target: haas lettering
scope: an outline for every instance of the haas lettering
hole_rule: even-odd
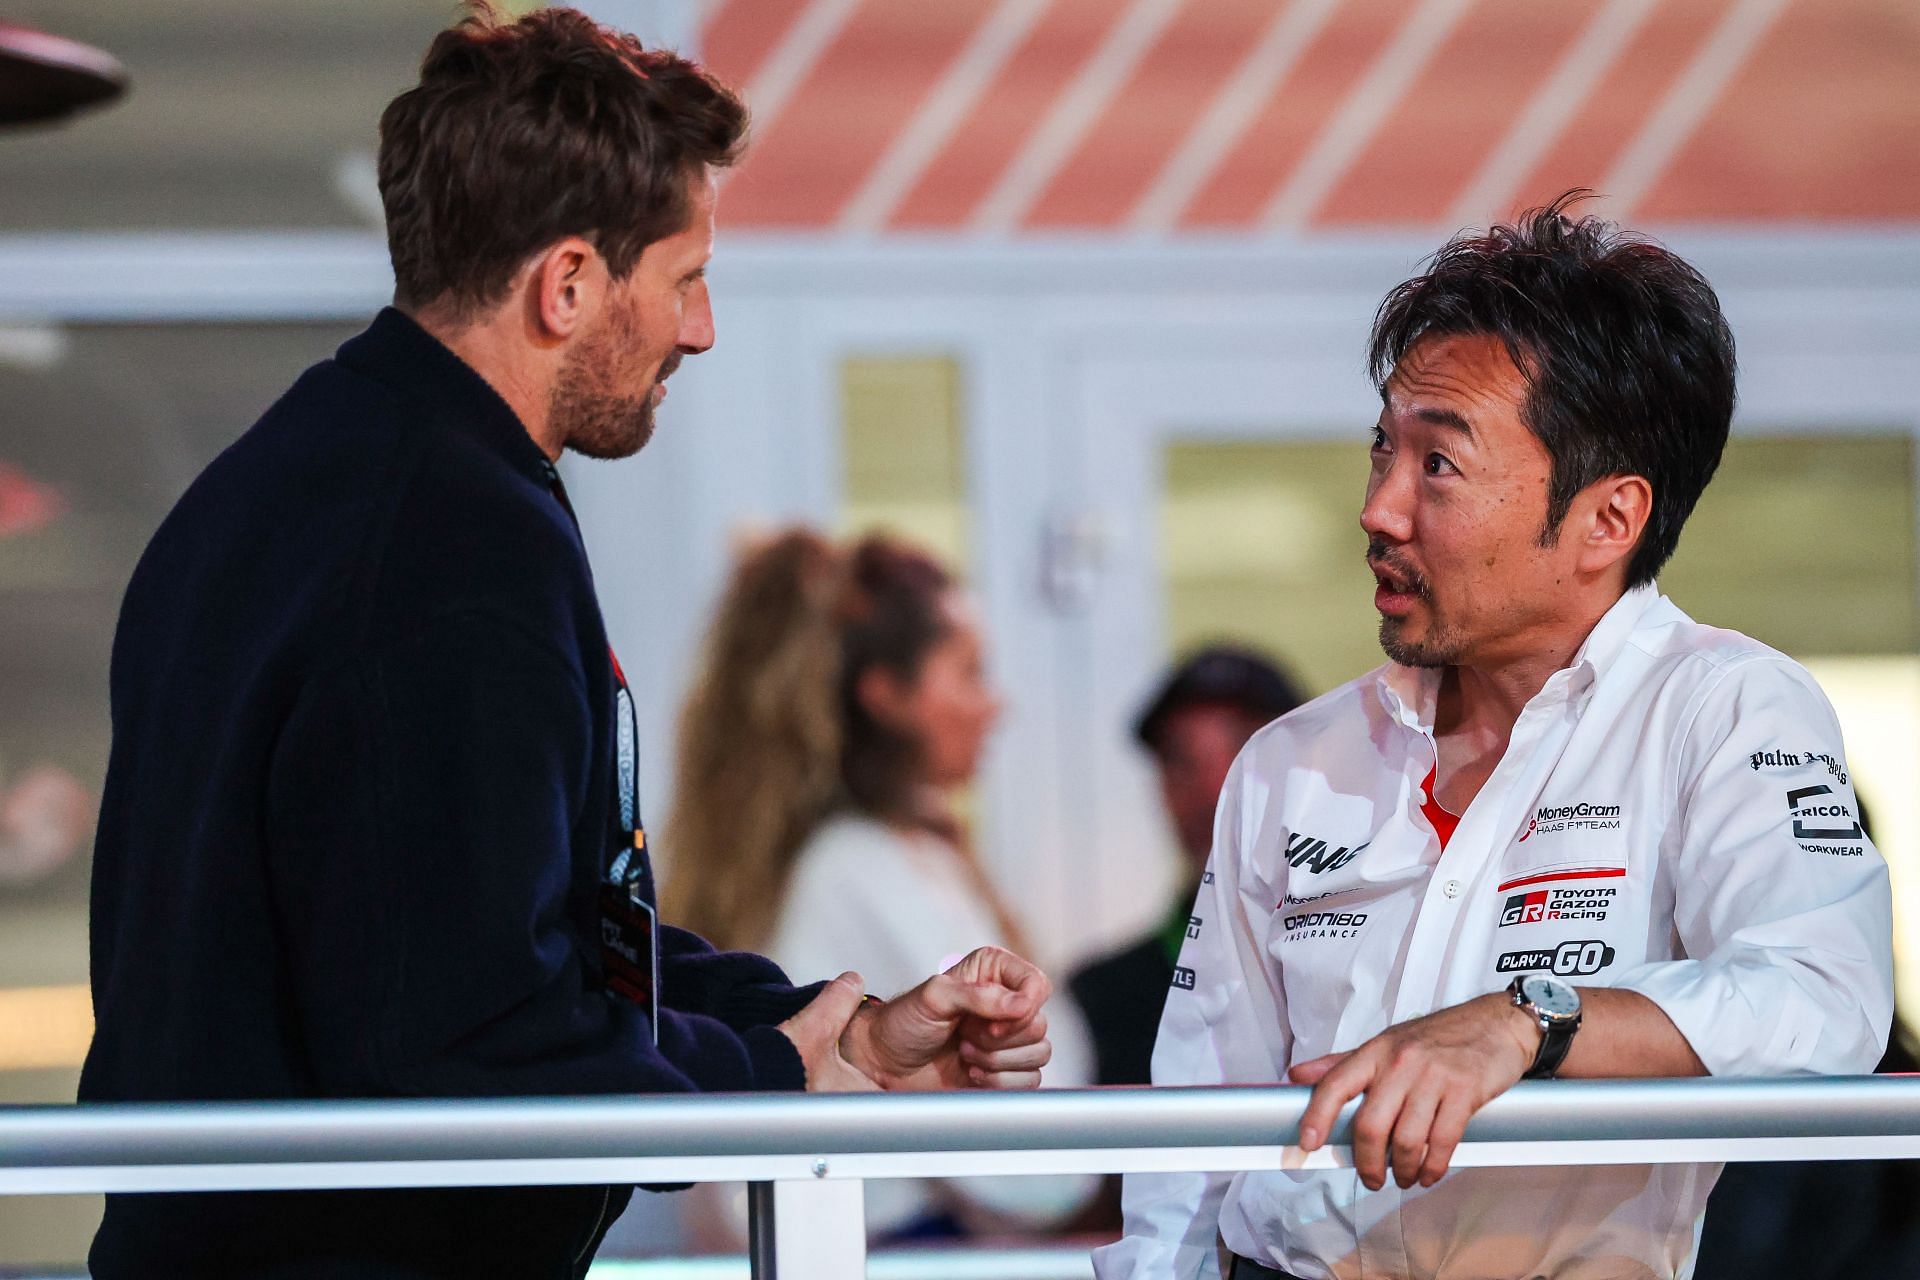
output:
[[[1287,842],[1286,859],[1291,867],[1316,874],[1336,870],[1346,865],[1369,845],[1370,841],[1350,848],[1330,848],[1327,841],[1302,833],[1297,833],[1290,836]]]

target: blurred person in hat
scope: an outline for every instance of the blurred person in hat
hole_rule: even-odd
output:
[[[1233,761],[1252,733],[1305,701],[1295,683],[1274,660],[1249,647],[1218,642],[1192,652],[1169,671],[1134,721],[1132,736],[1152,757],[1165,809],[1179,846],[1184,874],[1160,924],[1137,939],[1079,969],[1068,984],[1093,1033],[1099,1085],[1143,1085],[1149,1083],[1153,1044],[1178,955],[1189,933],[1195,895],[1211,848],[1217,802]]]

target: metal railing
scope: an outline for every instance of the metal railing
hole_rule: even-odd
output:
[[[1342,1115],[1328,1146],[1308,1155],[1294,1145],[1308,1090],[1294,1087],[1059,1090],[1028,1094],[696,1095],[608,1098],[163,1104],[0,1107],[0,1194],[742,1181],[751,1183],[753,1275],[761,1280],[841,1280],[864,1272],[863,1179],[1019,1174],[1346,1167],[1352,1106]],[[1475,1117],[1452,1163],[1460,1167],[1920,1157],[1920,1077],[1809,1078],[1785,1080],[1633,1080],[1526,1083],[1493,1101]]]
[[[1014,1247],[992,1246],[890,1247],[869,1254],[865,1280],[1094,1280],[1089,1246],[1081,1243]],[[751,1260],[744,1254],[596,1260],[586,1280],[751,1280]],[[84,1270],[14,1269],[0,1268],[0,1280],[89,1280]]]

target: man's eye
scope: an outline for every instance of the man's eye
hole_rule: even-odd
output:
[[[1453,473],[1458,471],[1447,457],[1439,452],[1429,453],[1426,459],[1425,470],[1428,475],[1439,475]]]
[[[1384,450],[1388,445],[1384,431],[1377,426],[1371,429],[1369,444],[1370,450],[1376,452]]]

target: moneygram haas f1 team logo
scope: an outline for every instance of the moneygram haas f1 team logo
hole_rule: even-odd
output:
[[[1532,814],[1515,843],[1524,843],[1536,835],[1547,835],[1578,831],[1614,831],[1621,827],[1621,806],[1586,802],[1577,802],[1569,804],[1540,806]]]

